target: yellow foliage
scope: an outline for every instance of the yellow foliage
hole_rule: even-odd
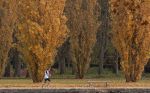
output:
[[[121,64],[122,66],[123,71],[124,71],[127,82],[131,82],[130,81],[134,82],[140,79],[145,66],[148,61],[149,57],[148,58],[148,53],[150,50],[150,27],[150,19],[149,21],[150,12],[147,11],[150,9],[150,2],[147,0],[110,0],[110,10],[112,22],[112,26],[113,42],[115,46],[119,52],[121,56],[122,60]]]
[[[65,14],[67,15],[68,21],[68,28],[69,28],[71,33],[70,34],[70,39],[71,53],[73,64],[75,68],[77,78],[83,78],[85,73],[86,73],[89,67],[89,65],[91,61],[91,57],[92,49],[96,41],[96,36],[97,30],[99,26],[98,15],[100,15],[96,9],[97,8],[99,9],[97,0],[67,0],[65,8]]]
[[[37,1],[29,0],[19,0],[18,9],[19,14],[18,15],[18,25],[17,23],[18,31],[17,36],[18,40],[17,45],[19,50],[23,53],[32,75],[32,78],[34,82],[38,82],[42,81],[44,73],[44,69],[45,71],[47,68],[52,66],[54,61],[53,61],[57,53],[57,48],[61,46],[64,41],[66,40],[68,32],[66,25],[65,25],[67,20],[64,16],[63,13],[65,2],[65,0],[41,0]]]
[[[15,20],[16,22],[16,0],[0,0],[0,78],[3,75],[5,66],[8,60],[8,53],[12,45],[11,46],[12,42],[12,36]]]

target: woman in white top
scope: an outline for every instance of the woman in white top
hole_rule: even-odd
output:
[[[44,78],[45,84],[47,80],[48,81],[50,82],[50,69],[47,69],[45,72]]]

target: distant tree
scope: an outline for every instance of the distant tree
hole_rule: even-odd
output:
[[[108,47],[108,46],[107,42],[108,43],[111,41],[107,38],[109,37],[107,36],[110,29],[109,16],[109,0],[98,0],[99,2],[100,8],[101,6],[101,11],[99,19],[101,21],[101,25],[98,30],[96,38],[97,39],[96,43],[94,47],[93,57],[95,57],[92,59],[96,60],[96,61],[98,64],[99,65],[98,70],[98,74],[102,74],[104,69],[103,66],[105,62],[106,58],[105,60],[105,53]]]
[[[6,64],[8,61],[8,53],[10,49],[12,46],[12,35],[14,27],[14,24],[16,21],[15,22],[16,18],[16,0],[0,0],[0,78],[4,73],[4,69],[5,71]]]
[[[126,81],[129,82],[134,82],[138,81],[141,77],[144,67],[148,61],[148,53],[150,50],[150,11],[149,13],[150,8],[150,4],[149,0],[110,0],[110,8],[112,24],[112,40],[114,45],[117,49],[121,56],[121,63],[122,69],[125,75]]]
[[[26,61],[28,68],[31,73],[31,76],[33,80],[33,82],[40,82],[43,80],[44,72],[47,68],[52,66],[54,61],[54,59],[57,53],[57,48],[61,46],[63,44],[67,37],[68,32],[67,28],[65,24],[67,20],[63,13],[65,2],[65,0],[19,0],[18,7],[18,19],[19,21],[17,25],[17,31],[18,31],[16,35],[18,40],[17,45],[18,50],[22,52]]]
[[[58,49],[58,51],[57,55],[55,59],[56,63],[58,63],[58,66],[60,74],[64,74],[65,73],[67,68],[66,65],[67,64],[71,65],[70,64],[70,56],[69,51],[70,53],[69,48],[70,50],[69,37],[64,44]]]
[[[89,65],[91,61],[91,56],[93,47],[96,41],[96,36],[97,30],[99,26],[98,17],[99,14],[97,10],[101,10],[98,8],[97,0],[67,0],[65,10],[65,14],[67,15],[68,21],[68,27],[70,30],[70,43],[71,55],[73,63],[73,65],[75,68],[76,74],[76,78],[80,78],[80,79],[84,78],[84,75],[87,71],[89,67]]]
[[[21,65],[23,63],[20,57],[20,53],[18,52],[16,48],[11,48],[8,54],[9,59],[8,62],[8,66],[6,70],[5,69],[5,76],[10,76],[6,74],[7,73],[9,73],[9,69],[11,69],[8,67],[13,67],[14,73],[14,75],[12,76],[16,77],[20,77]],[[7,70],[8,68],[8,72]],[[12,66],[9,66],[10,65]]]

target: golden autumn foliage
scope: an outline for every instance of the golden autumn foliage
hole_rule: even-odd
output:
[[[110,0],[110,9],[112,24],[112,30],[113,42],[115,46],[119,52],[120,53],[122,62],[121,63],[124,74],[125,72],[125,77],[127,82],[135,82],[140,79],[145,66],[148,61],[149,56],[148,55],[148,54],[150,50],[150,11],[149,13],[150,7],[150,1],[148,0]]]
[[[18,40],[17,45],[18,49],[22,52],[28,65],[29,70],[30,70],[33,81],[34,82],[41,82],[43,79],[44,75],[44,71],[49,67],[51,67],[54,61],[54,59],[57,53],[57,48],[64,42],[67,37],[68,31],[66,25],[65,25],[67,20],[63,13],[65,2],[65,0],[19,0],[18,7],[18,16],[17,33],[16,35]]]
[[[66,16],[67,14],[68,22],[68,27],[70,30],[70,37],[71,55],[72,59],[74,67],[75,67],[76,74],[76,78],[78,78],[82,79],[87,71],[88,70],[91,59],[91,57],[92,49],[96,41],[96,36],[97,30],[99,26],[98,17],[98,11],[96,10],[99,10],[97,6],[97,0],[67,0],[66,2],[65,11]]]
[[[16,0],[0,0],[0,78],[3,75],[5,66],[7,62],[8,58],[8,53],[12,45],[11,42],[12,44],[12,36],[14,25],[16,18],[15,11],[16,13],[15,9],[16,11],[16,6],[15,4]]]

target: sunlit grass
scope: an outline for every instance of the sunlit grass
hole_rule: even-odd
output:
[[[122,73],[123,72],[119,72],[119,75],[117,75],[111,72],[111,70],[105,70],[105,72],[101,75],[96,74],[96,70],[95,72],[94,69],[92,70],[86,74],[84,79],[75,79],[75,76],[70,73],[67,73],[63,75],[61,75],[58,73],[53,74],[52,79],[51,77],[50,87],[87,87],[89,86],[88,81],[109,81],[110,83],[109,82],[109,87],[150,87],[150,74],[143,74],[143,76],[141,80],[135,83],[127,83],[126,84],[125,79]],[[0,87],[24,87],[22,88],[27,87],[40,87],[44,84],[42,83],[33,83],[31,79],[21,78],[2,78],[4,79],[0,79]],[[95,84],[95,87],[104,87],[105,84],[103,83],[99,83]]]
[[[150,87],[150,79],[145,79],[135,83],[126,83],[124,79],[119,79],[113,78],[109,79],[101,78],[99,79],[82,79],[84,80],[78,79],[51,79],[50,86],[53,87],[88,87],[88,81],[94,80],[95,81],[110,81],[109,86],[110,87]],[[30,79],[1,79],[0,82],[0,87],[41,87],[43,83],[32,83],[32,80]],[[98,87],[103,87],[106,85],[103,83],[98,83],[94,84],[97,85],[94,87],[100,86]]]

